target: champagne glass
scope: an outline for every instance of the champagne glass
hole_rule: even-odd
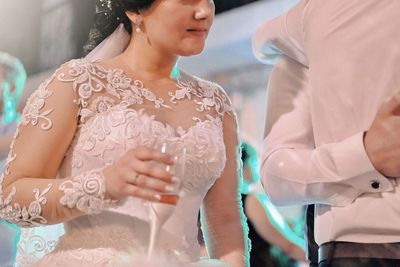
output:
[[[166,166],[166,170],[172,174],[176,177],[179,178],[179,182],[174,184],[174,192],[161,194],[161,200],[170,203],[175,203],[178,201],[184,175],[185,170],[186,150],[185,148],[177,149],[173,146],[177,143],[169,142],[163,142],[160,149],[161,152],[172,155],[174,158],[174,164]],[[176,207],[176,205],[161,203],[151,202],[149,205],[150,229],[150,234],[148,250],[147,254],[149,258],[153,253],[156,244],[160,229],[163,225],[170,217],[173,213]]]

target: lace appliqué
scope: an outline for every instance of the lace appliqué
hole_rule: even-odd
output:
[[[75,168],[81,168],[85,160],[92,159],[100,160],[103,164],[107,164],[110,159],[114,159],[129,149],[142,146],[153,147],[166,140],[173,141],[176,145],[178,150],[181,146],[187,148],[187,159],[186,163],[187,177],[184,187],[189,190],[201,190],[209,188],[221,173],[226,162],[225,147],[223,140],[222,121],[221,117],[214,117],[208,114],[205,120],[195,118],[196,124],[185,130],[181,127],[175,128],[168,124],[156,120],[155,115],[148,115],[144,109],[137,110],[120,105],[116,105],[104,113],[98,115],[84,124],[80,129],[79,137],[72,151],[71,159],[72,163]]]
[[[90,107],[90,110],[92,110],[96,112],[96,113],[100,113],[105,112],[115,105],[115,100],[109,97],[101,96],[100,96],[93,101]]]
[[[60,199],[60,204],[69,208],[76,208],[81,211],[89,215],[98,214],[104,210],[111,207],[115,206],[116,201],[106,200],[106,191],[105,178],[100,170],[93,170],[80,175],[76,176],[71,180],[65,182],[61,184],[59,188],[64,194]]]
[[[48,85],[52,80],[54,76],[45,82],[41,84],[38,90],[34,92],[27,102],[27,104],[23,111],[22,124],[25,125],[32,124],[30,125],[35,126],[38,124],[40,119],[45,121],[40,125],[43,130],[50,130],[53,124],[51,120],[47,117],[53,110],[51,109],[41,112],[45,104],[45,100],[53,94],[51,91],[47,90]]]
[[[8,196],[4,198],[1,185],[3,182],[5,175],[10,175],[9,167],[12,162],[16,159],[17,155],[13,151],[14,142],[12,142],[6,164],[4,173],[0,179],[0,217],[3,218],[11,223],[19,225],[23,227],[29,227],[47,224],[47,220],[40,215],[42,211],[42,206],[48,202],[45,196],[50,190],[53,184],[48,184],[48,187],[41,191],[36,187],[33,191],[35,199],[28,207],[22,207],[17,202],[12,205],[12,201],[16,193],[16,187],[12,188]],[[47,116],[54,110],[50,109],[45,111],[41,111],[45,105],[45,100],[53,94],[51,91],[47,90],[49,83],[54,79],[55,75],[54,75],[40,85],[38,90],[34,92],[27,102],[26,106],[23,111],[22,122],[21,120],[22,125],[26,125],[30,124],[34,126],[38,125],[40,120],[45,120],[40,126],[45,131],[50,130],[53,124],[51,120]],[[17,139],[19,132],[19,128],[17,128],[13,140]]]
[[[6,199],[3,195],[2,185],[5,176],[10,174],[9,165],[16,159],[17,155],[13,151],[14,143],[13,141],[10,147],[10,151],[6,162],[4,172],[0,178],[0,218],[2,218],[13,224],[16,224],[22,227],[32,227],[47,224],[47,220],[40,215],[42,211],[42,205],[46,204],[48,200],[44,197],[50,190],[53,184],[48,184],[48,187],[41,191],[37,188],[33,190],[35,200],[31,202],[28,208],[19,206],[21,204],[16,203],[12,206],[12,201],[16,193],[16,189],[14,186]],[[19,131],[18,127],[14,135],[14,140],[18,137]]]
[[[33,190],[35,200],[30,204],[28,208],[19,206],[21,205],[17,203],[13,205],[11,204],[12,200],[16,193],[16,189],[14,186],[6,199],[0,198],[0,217],[4,219],[13,224],[16,224],[23,227],[29,227],[38,226],[42,225],[47,224],[47,220],[40,215],[42,211],[42,205],[45,205],[47,202],[45,195],[49,192],[52,187],[52,184],[48,184],[48,187],[41,191],[37,188]]]
[[[176,104],[177,102],[177,100],[182,100],[180,99],[188,98],[190,101],[193,90],[194,86],[195,86],[193,82],[186,82],[178,79],[177,84],[178,89],[174,92],[170,92],[167,94],[171,97],[170,98],[171,103]]]
[[[12,204],[12,201],[16,193],[16,189],[14,186],[7,197],[3,197],[3,190],[1,186],[5,176],[10,174],[9,167],[11,163],[15,160],[17,156],[13,151],[14,142],[10,145],[10,150],[3,174],[0,179],[0,217],[10,222],[10,223],[19,225],[23,227],[32,227],[47,224],[47,220],[41,216],[42,210],[42,206],[48,202],[45,196],[50,190],[52,188],[52,184],[48,184],[47,188],[41,191],[37,188],[33,189],[34,196],[35,200],[30,203],[28,207],[21,207],[21,205],[17,203]],[[26,125],[30,124],[34,126],[38,125],[40,120],[45,120],[40,126],[43,130],[49,130],[53,126],[52,121],[47,117],[53,110],[51,109],[41,112],[45,104],[45,100],[53,94],[51,91],[47,90],[49,83],[54,79],[54,75],[40,85],[39,89],[33,93],[27,102],[27,104],[23,111],[22,122],[21,120],[22,125]],[[19,132],[19,128],[17,128],[13,140],[17,139]]]
[[[145,87],[142,81],[138,80],[133,80],[121,69],[107,69],[97,64],[90,62],[85,59],[71,60],[68,65],[69,69],[68,73],[63,73],[57,76],[59,80],[65,82],[72,82],[74,89],[79,94],[79,99],[74,102],[81,107],[80,113],[82,121],[84,121],[95,113],[106,110],[115,103],[109,98],[102,98],[94,102],[88,107],[89,100],[94,93],[99,93],[104,90],[112,96],[120,100],[122,105],[144,104],[144,100],[154,103],[155,108],[165,108],[172,109],[162,98],[158,98],[151,90]],[[193,96],[198,97],[194,101],[198,106],[197,111],[202,112],[214,109],[221,117],[226,112],[230,114],[234,111],[227,95],[219,85],[196,77],[195,76],[193,81],[177,80],[177,90],[168,93],[172,104],[176,104],[178,100],[187,99],[191,100]]]
[[[154,103],[156,108],[162,108],[160,107],[171,108],[165,104],[163,99],[159,98],[152,92],[149,89],[145,88],[143,82],[139,80],[134,80],[134,81],[125,74],[123,70],[119,69],[115,69],[111,70],[107,70],[107,91],[114,96],[126,103],[130,105],[137,104],[143,104],[144,99]],[[102,67],[98,67],[104,71],[105,71]]]
[[[179,89],[174,92],[169,92],[170,100],[172,103],[176,104],[178,99],[179,100],[186,98],[191,100],[193,95],[201,100],[195,99],[194,101],[198,106],[197,111],[202,112],[210,110],[214,108],[217,113],[222,116],[227,112],[228,114],[232,114],[233,110],[232,105],[228,97],[222,88],[217,84],[201,79],[197,77],[194,77],[198,85],[197,87],[194,82],[189,82],[178,80],[177,86]]]
[[[53,251],[57,244],[57,240],[48,240],[43,236],[36,232],[42,229],[35,228],[27,228],[22,229],[21,238],[18,244],[17,249],[18,250],[16,262],[17,262],[16,266],[21,267],[26,267],[31,266],[37,262],[45,255]]]
[[[225,113],[231,114],[233,111],[232,105],[228,97],[222,88],[217,84],[197,78],[196,79],[199,85],[199,90],[201,95],[203,96],[201,101],[194,101],[200,106],[197,111],[211,110],[209,109],[214,108],[219,115],[223,115]]]
[[[126,75],[122,69],[111,69],[109,70],[83,59],[69,61],[69,70],[67,74],[63,73],[57,76],[59,81],[66,82],[72,82],[74,90],[79,96],[80,99],[73,101],[81,107],[80,113],[82,121],[84,121],[90,116],[100,110],[104,110],[105,107],[110,107],[110,104],[115,104],[110,101],[110,97],[106,102],[104,98],[103,99],[93,103],[89,109],[88,105],[89,99],[95,93],[99,93],[104,90],[113,96],[130,105],[135,104],[142,104],[146,100],[153,102],[155,107],[158,108],[164,107],[169,109],[172,108],[164,104],[164,100],[158,97],[148,89],[144,87],[144,83],[139,80],[133,80]]]
[[[220,117],[215,118],[209,115],[208,115],[206,120],[197,119],[196,126],[190,129],[186,132],[182,132],[181,140],[187,151],[185,168],[188,175],[192,179],[186,179],[183,183],[183,188],[190,191],[195,190],[207,190],[212,186],[215,181],[221,174],[226,162],[225,145],[223,140],[222,125],[222,121]]]

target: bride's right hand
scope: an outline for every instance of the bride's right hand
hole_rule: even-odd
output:
[[[159,151],[150,148],[140,147],[128,151],[115,163],[106,167],[102,171],[106,181],[106,188],[108,196],[112,199],[119,200],[129,196],[136,197],[155,202],[162,202],[160,193],[163,194],[172,192],[174,183],[179,182],[177,178],[167,172],[167,165],[172,165],[174,162],[172,157]],[[167,203],[170,204],[177,204],[175,203]]]

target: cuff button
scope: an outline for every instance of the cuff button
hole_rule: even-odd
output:
[[[371,182],[371,187],[374,189],[379,189],[380,187],[380,182],[375,180]]]

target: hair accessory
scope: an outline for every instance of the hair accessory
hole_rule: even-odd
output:
[[[108,12],[112,11],[112,0],[99,0],[100,3],[97,5],[96,6],[96,13],[105,13],[106,16],[108,13]]]

